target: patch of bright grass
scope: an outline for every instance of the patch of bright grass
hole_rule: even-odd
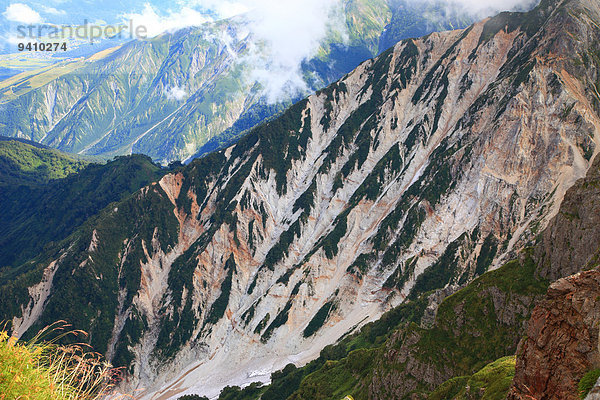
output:
[[[505,399],[513,380],[515,372],[515,356],[508,356],[497,360],[487,365],[479,371],[470,377],[466,376],[454,378],[447,381],[441,385],[429,396],[428,400],[440,400],[444,399],[461,400],[477,399],[486,400],[500,400]]]
[[[580,399],[585,399],[585,398],[594,386],[596,382],[600,376],[600,369],[593,369],[585,374],[581,379],[578,386]]]
[[[11,337],[5,330],[0,330],[0,400],[92,400],[99,399],[106,395],[115,372],[107,363],[103,361],[101,355],[90,351],[87,346],[79,344],[60,345],[56,342],[68,335],[82,333],[78,331],[64,332],[65,325],[62,321],[44,329],[35,338],[28,342],[19,342],[15,337]],[[45,342],[40,339],[51,333],[59,333],[54,340]]]

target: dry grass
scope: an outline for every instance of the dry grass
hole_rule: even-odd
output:
[[[80,337],[86,333],[81,331],[69,330],[69,326],[62,320],[43,329],[29,342],[18,342],[15,337],[10,337],[5,329],[0,329],[0,400],[97,400],[107,395],[112,387],[118,372],[107,363],[100,354],[93,352],[86,344],[75,344],[63,345],[58,343],[63,339]]]

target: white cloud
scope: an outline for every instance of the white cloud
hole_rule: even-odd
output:
[[[5,49],[9,49],[14,50],[14,46],[15,46],[26,41],[26,39],[17,37],[17,35],[10,33],[6,33],[8,34],[0,35],[0,42],[2,42],[4,46],[2,47]]]
[[[249,75],[249,79],[258,81],[262,86],[269,101],[276,101],[307,90],[306,84],[302,76],[301,65],[302,61],[315,55],[329,28],[339,21],[336,15],[342,0],[277,0],[239,0],[233,1],[195,0],[194,4],[213,11],[221,18],[244,14],[246,25],[243,31],[250,34],[252,43],[248,44],[250,54],[239,61],[249,64],[252,71]],[[343,31],[346,26],[342,23],[339,29]]]
[[[240,3],[220,2],[215,9],[218,15],[223,18],[228,18],[246,13],[250,10],[247,5]]]
[[[213,19],[224,19],[242,15],[246,25],[242,28],[238,27],[236,39],[241,40],[239,33],[244,32],[243,37],[250,34],[250,43],[247,43],[248,53],[245,57],[239,58],[232,49],[231,38],[221,36],[216,39],[225,46],[235,62],[247,64],[251,71],[248,75],[251,84],[254,79],[261,84],[270,102],[307,90],[306,84],[302,76],[301,65],[303,60],[313,57],[330,29],[336,30],[342,37],[346,37],[345,17],[342,12],[345,0],[177,0],[173,5],[177,10],[170,10],[165,14],[159,14],[148,2],[141,13],[124,15],[134,20],[134,25],[144,25],[148,30],[149,37],[165,31],[173,31],[187,26],[200,25]],[[418,3],[431,1],[447,5],[448,15],[465,13],[479,17],[492,15],[500,11],[531,6],[536,0],[406,0]]]
[[[169,88],[165,88],[165,95],[166,95],[168,99],[173,100],[180,101],[184,99],[187,94],[187,92],[183,89],[177,86],[176,86]]]
[[[179,3],[183,5],[196,6],[206,10],[209,10],[221,19],[225,19],[244,14],[254,8],[252,0],[242,0],[238,1],[222,0],[180,0]]]
[[[494,13],[500,11],[513,10],[519,7],[528,7],[537,1],[535,0],[488,0],[484,1],[478,0],[449,0],[450,5],[454,3],[461,5],[467,11],[474,12],[472,13],[489,12]]]
[[[66,11],[57,9],[53,7],[43,6],[42,7],[42,11],[45,13],[53,15],[66,15]]]
[[[27,24],[31,24],[42,23],[43,21],[39,13],[27,5],[22,3],[11,3],[6,9],[3,14],[6,19],[12,22],[22,23]]]
[[[466,14],[476,18],[482,18],[494,15],[502,11],[523,11],[531,9],[540,0],[487,0],[483,1],[479,0],[442,0],[441,4],[446,4],[446,15],[455,15]],[[408,0],[418,4],[422,4],[423,0]],[[424,0],[429,2],[435,3],[435,0]]]
[[[265,89],[271,102],[283,96],[306,90],[306,85],[302,77],[301,66],[302,61],[315,55],[331,24],[338,20],[336,15],[340,10],[340,0],[280,0],[275,3],[269,0],[254,0],[255,8],[249,16],[253,22],[250,27],[252,33],[258,40],[266,43],[269,56],[268,63],[269,69],[255,69],[255,76]],[[345,25],[341,23],[337,30],[345,31]]]
[[[165,32],[171,32],[185,27],[202,25],[204,23],[212,20],[212,19],[192,8],[185,6],[176,11],[169,10],[167,14],[158,14],[154,7],[150,4],[146,3],[142,12],[121,15],[126,19],[132,19],[134,28],[144,26],[149,37],[153,37]]]

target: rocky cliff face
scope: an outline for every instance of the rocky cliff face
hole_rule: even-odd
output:
[[[597,245],[600,241],[600,224],[598,220],[600,213],[600,165],[600,159],[597,159],[590,169],[585,179],[578,181],[568,192],[561,206],[560,211],[545,230],[537,247],[535,256],[540,265],[539,274],[547,279],[554,280],[567,276],[588,268],[597,266],[600,262],[600,250]]]
[[[523,251],[519,258],[485,274],[459,290],[453,285],[404,303],[375,323],[365,326],[358,334],[347,336],[332,348],[323,351],[318,360],[301,369],[303,376],[309,376],[290,391],[292,399],[315,398],[340,398],[350,393],[355,399],[426,398],[431,400],[455,399],[505,398],[512,384],[514,373],[514,355],[519,341],[525,336],[529,319],[536,303],[544,299],[550,281],[545,278],[549,266],[539,256],[548,248],[547,238],[553,238],[552,251],[555,255],[569,255],[574,262],[568,269],[554,269],[560,274],[589,268],[588,262],[597,251],[593,246],[573,245],[572,241],[559,239],[565,234],[576,240],[594,235],[597,227],[577,219],[564,219],[566,215],[593,209],[600,201],[596,191],[599,163],[597,158],[585,177],[568,190],[558,212],[533,246]],[[589,339],[573,332],[561,332],[561,326],[543,327],[539,336],[529,336],[530,343],[540,336],[542,344],[546,338],[569,338],[566,345],[561,341],[536,349],[535,356],[527,359],[529,371],[523,372],[521,378],[528,376],[538,363],[549,370],[550,359],[557,354],[564,356],[566,365],[573,361],[569,359],[571,353],[563,348],[573,344],[570,340],[586,343]],[[553,393],[556,399],[563,392],[571,392],[581,377],[593,385],[594,369],[582,377],[576,374],[573,379],[557,380]],[[279,374],[265,395],[281,386]],[[600,391],[600,386],[596,386],[589,398],[593,399]],[[383,343],[383,336],[387,339],[382,346],[373,348],[373,342]],[[578,292],[574,296],[584,297],[592,294]],[[558,310],[550,316],[559,320]],[[594,358],[593,349],[586,357]],[[478,371],[487,362],[493,363]],[[593,362],[587,368],[598,367]],[[577,351],[573,357],[581,357]]]
[[[322,347],[418,293],[469,281],[490,268],[497,267],[528,243],[556,212],[566,190],[586,174],[600,139],[599,99],[595,91],[600,63],[595,52],[599,41],[597,4],[584,1],[545,2],[529,14],[504,14],[462,30],[434,34],[421,39],[404,41],[374,60],[368,61],[337,83],[293,106],[278,118],[255,129],[235,145],[198,160],[108,209],[59,246],[36,260],[37,269],[9,285],[20,287],[21,315],[12,315],[16,329],[63,318],[91,332],[91,342],[118,364],[129,366],[130,379],[124,390],[144,388],[144,396],[165,399],[190,391],[212,395],[227,384],[269,379],[270,372],[290,362],[301,363],[316,357]],[[42,308],[26,290],[42,279],[42,271],[51,264],[55,270]],[[31,322],[27,310],[42,309]]]
[[[557,281],[550,286],[546,299],[537,305],[531,316],[525,338],[519,345],[514,382],[508,397],[509,400],[526,399],[580,399],[577,385],[583,374],[600,365],[600,354],[598,348],[598,324],[600,320],[600,272],[595,270],[580,273]]]

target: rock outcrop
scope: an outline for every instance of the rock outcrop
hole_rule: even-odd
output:
[[[514,382],[508,397],[509,400],[527,400],[531,399],[544,400],[579,400],[578,382],[587,371],[600,366],[600,356],[598,345],[600,314],[600,270],[582,272],[557,281],[550,286],[546,298],[536,306],[529,321],[526,337],[519,345]]]
[[[539,244],[536,248],[535,257],[540,265],[538,272],[541,276],[552,281],[600,264],[600,158],[596,158],[585,179],[578,181],[567,193],[558,213],[543,233]]]

